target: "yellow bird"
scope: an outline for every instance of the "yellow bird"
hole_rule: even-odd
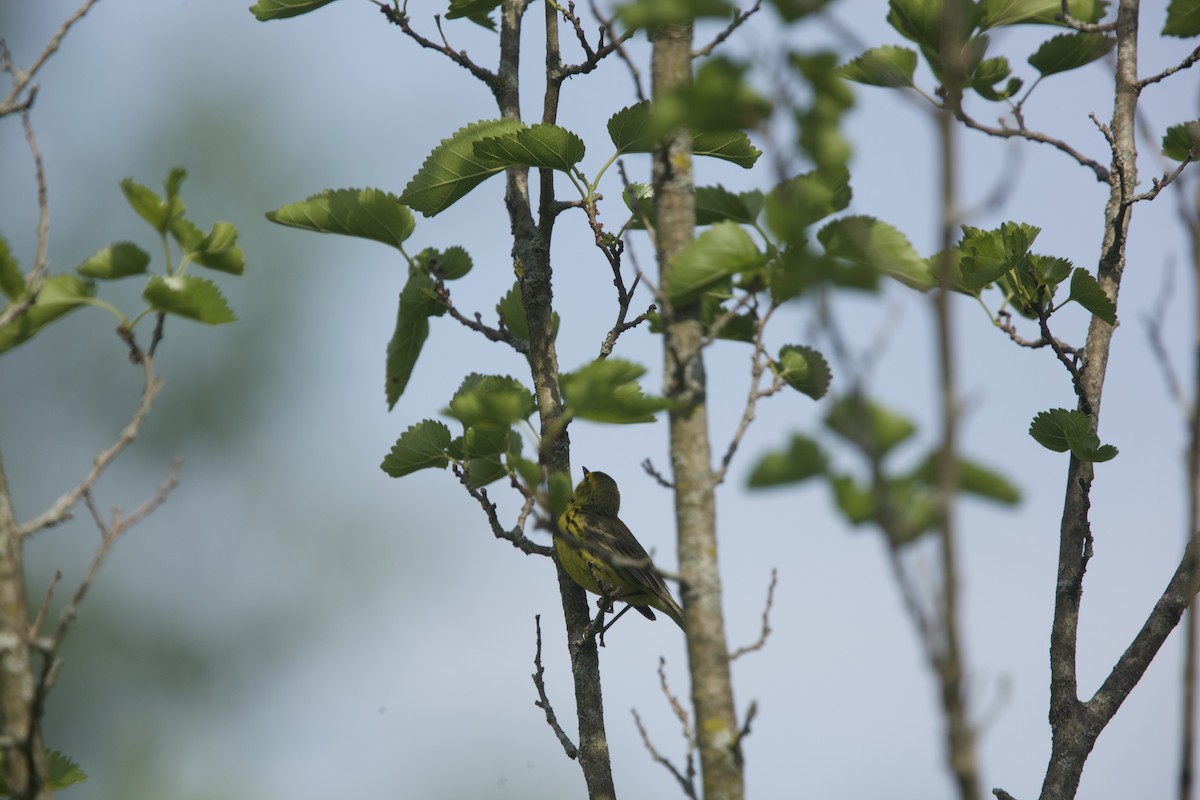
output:
[[[656,619],[651,607],[663,612],[683,629],[682,610],[652,565],[649,555],[618,516],[620,495],[615,479],[602,472],[593,472],[583,468],[584,476],[575,489],[571,500],[558,521],[560,534],[554,536],[554,545],[560,563],[575,582],[589,592],[627,603],[649,619]]]

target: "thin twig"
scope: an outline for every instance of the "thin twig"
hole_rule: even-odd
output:
[[[1181,70],[1189,68],[1197,62],[1200,58],[1200,47],[1197,47],[1186,57],[1179,64],[1166,68],[1161,72],[1143,79],[1137,82],[1136,87],[1139,92],[1147,86],[1160,81]]]
[[[630,72],[636,96],[639,102],[645,102],[647,98],[642,86],[640,72],[633,60],[626,51],[623,45],[632,35],[634,31],[627,31],[619,36],[612,36],[614,30],[612,20],[604,17],[599,10],[595,0],[591,0],[590,5],[593,14],[604,28],[608,30],[612,43],[610,47],[615,50],[619,57],[627,66]]]
[[[153,359],[146,357],[142,362],[145,378],[141,401],[131,419],[118,438],[110,447],[98,454],[91,469],[82,482],[59,497],[46,512],[18,527],[18,536],[24,538],[46,528],[60,524],[70,518],[71,510],[91,489],[112,461],[130,444],[136,439],[163,383],[163,378],[153,374]]]
[[[1105,166],[1081,153],[1065,142],[1043,133],[1026,129],[1023,123],[1016,129],[1005,126],[996,127],[983,124],[970,117],[962,108],[951,109],[957,119],[969,128],[1000,138],[1011,138],[1015,137],[1050,145],[1064,153],[1081,165],[1091,169],[1099,182],[1109,183],[1109,171]]]
[[[28,70],[21,71],[7,59],[3,71],[13,75],[14,83],[9,93],[0,104],[0,117],[19,111],[24,111],[30,107],[36,94],[36,85],[30,86],[31,81],[46,62],[57,50],[70,28],[83,17],[98,0],[86,0],[59,28],[48,42],[39,56]],[[23,101],[17,99],[24,90],[29,86],[29,94]]]
[[[1068,27],[1080,32],[1091,33],[1110,33],[1116,30],[1116,21],[1107,23],[1090,23],[1074,18],[1071,14],[1069,8],[1069,0],[1062,0],[1061,5],[1061,13],[1056,15],[1056,19]]]
[[[550,556],[553,551],[551,547],[537,544],[525,536],[522,527],[516,526],[511,529],[505,529],[501,523],[497,514],[496,505],[489,500],[486,489],[482,488],[477,488],[472,484],[466,471],[457,464],[452,464],[452,470],[461,483],[471,496],[479,503],[487,518],[490,527],[496,538],[508,541],[524,553]]]
[[[763,610],[761,631],[758,639],[750,645],[740,647],[733,651],[729,656],[730,661],[735,660],[743,655],[760,650],[764,647],[771,632],[770,621],[770,614],[773,606],[775,589],[777,584],[777,569],[773,567],[769,584],[766,602]]]
[[[396,25],[407,35],[421,46],[441,53],[455,63],[467,70],[475,77],[489,87],[495,96],[504,90],[503,84],[498,75],[474,63],[468,56],[465,51],[455,50],[449,45],[441,28],[441,15],[435,15],[436,24],[443,40],[443,44],[439,44],[423,36],[411,28],[409,16],[378,0],[373,0],[379,7],[381,12],[391,23]]]
[[[760,10],[762,0],[755,0],[754,5],[744,12],[736,13],[730,23],[708,44],[701,48],[692,51],[692,59],[708,56],[719,45],[728,39],[730,35],[753,15]]]
[[[454,305],[443,275],[438,270],[434,270],[435,284],[434,296],[437,301],[450,315],[454,319],[466,327],[482,335],[489,340],[509,345],[517,352],[527,355],[529,348],[529,342],[512,334],[501,317],[499,328],[493,328],[483,323],[481,314],[476,312],[473,320],[466,317]]]
[[[766,389],[759,389],[761,379],[769,361],[765,356],[764,333],[766,324],[779,306],[773,301],[763,316],[757,323],[755,346],[752,355],[752,371],[749,391],[741,420],[724,453],[720,466],[713,476],[713,486],[719,485],[724,481],[730,464],[749,426],[755,418],[757,403],[759,399],[770,396],[780,391],[785,384],[781,377],[777,375]]]
[[[547,695],[543,677],[544,671],[541,657],[542,651],[542,637],[540,625],[540,615],[535,615],[536,639],[536,648],[534,662],[536,669],[532,676],[539,698],[534,704],[545,712],[547,722],[558,739],[568,758],[575,760],[578,756],[578,749],[562,728],[557,719]]]
[[[634,720],[642,739],[644,745],[654,761],[660,764],[668,770],[678,783],[684,796],[696,800],[697,796],[694,782],[690,782],[667,758],[661,755],[652,743],[636,709],[631,709]]]

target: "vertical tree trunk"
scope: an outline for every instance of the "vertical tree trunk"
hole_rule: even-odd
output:
[[[697,739],[700,749],[704,800],[740,800],[744,795],[743,769],[724,626],[717,553],[714,489],[706,405],[706,382],[701,347],[702,330],[696,305],[667,314],[664,336],[664,394],[674,402],[670,414],[670,445],[673,473],[682,589]],[[690,243],[694,235],[694,194],[690,134],[678,129],[655,151],[653,179],[660,286],[670,269],[671,258]],[[691,83],[691,24],[666,26],[653,33],[652,86],[655,100],[676,87]]]

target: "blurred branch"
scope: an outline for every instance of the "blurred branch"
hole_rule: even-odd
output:
[[[760,10],[762,0],[755,0],[753,6],[743,12],[736,12],[730,23],[707,45],[693,51],[692,58],[698,58],[705,57],[711,54],[713,50],[727,39],[730,35],[753,15]]]
[[[772,630],[770,626],[770,615],[774,600],[774,594],[777,584],[777,568],[773,568],[771,574],[766,601],[762,615],[762,625],[760,634],[757,640],[752,644],[740,647],[733,651],[729,657],[730,661],[735,660],[743,655],[760,650],[764,647]]]
[[[98,0],[86,0],[59,28],[44,47],[41,53],[28,70],[22,70],[14,65],[2,40],[0,40],[0,71],[12,75],[14,83],[8,94],[0,103],[0,117],[13,113],[27,110],[34,102],[38,86],[31,82],[41,68],[58,49],[63,39],[74,24],[80,20]],[[20,97],[25,92],[25,97]]]
[[[37,228],[37,247],[34,265],[25,279],[26,290],[25,294],[0,314],[0,328],[15,319],[36,301],[41,275],[45,268],[49,226],[49,216],[48,197],[43,160],[29,117],[27,109],[23,109],[20,113],[25,136],[34,162],[35,170],[39,216]],[[4,58],[8,58],[5,50]]]
[[[661,690],[677,720],[681,723],[683,735],[687,747],[685,772],[682,772],[654,747],[636,709],[631,709],[635,722],[646,748],[654,760],[668,770],[678,783],[685,796],[693,800],[697,800],[695,757],[697,744],[691,732],[690,720],[686,710],[670,690],[665,673],[665,659],[660,657],[658,670]]]
[[[152,358],[148,354],[141,361],[145,380],[141,400],[131,419],[115,442],[108,448],[97,455],[91,469],[83,481],[59,497],[48,510],[37,517],[17,527],[16,533],[22,539],[46,528],[60,524],[70,518],[72,509],[88,493],[105,470],[120,453],[134,441],[139,434],[146,417],[154,403],[163,383],[162,377],[154,375]]]

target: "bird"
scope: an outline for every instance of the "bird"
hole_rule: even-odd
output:
[[[558,529],[553,540],[558,560],[573,580],[587,591],[608,599],[625,602],[650,620],[656,619],[651,607],[664,613],[683,629],[682,609],[654,567],[647,552],[619,517],[620,495],[616,481],[605,473],[583,469],[583,478],[575,488],[572,498],[558,520]],[[628,609],[621,611],[609,625]]]

